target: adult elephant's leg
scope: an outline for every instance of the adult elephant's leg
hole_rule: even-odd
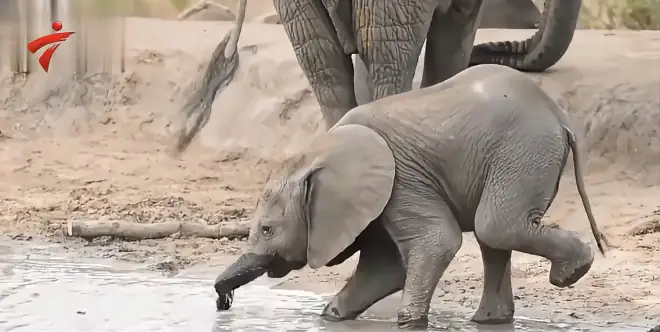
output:
[[[357,50],[365,64],[370,78],[374,84],[373,99],[376,100],[388,96],[412,90],[412,82],[422,45],[425,38],[433,11],[438,6],[439,0],[418,0],[413,3],[401,0],[388,1],[378,0],[353,0],[357,45]]]
[[[322,313],[324,319],[332,321],[338,321],[354,319],[376,302],[402,289],[405,281],[405,272],[398,249],[389,235],[381,226],[374,229],[360,251],[359,261],[355,271],[341,291],[327,304]]]
[[[355,93],[357,104],[360,105],[368,103],[373,101],[374,91],[374,86],[372,80],[370,79],[368,71],[364,62],[359,55],[355,55],[353,63],[354,67],[354,75]]]
[[[297,59],[311,86],[321,107],[322,114],[329,129],[345,114],[357,105],[354,94],[353,79],[353,68],[350,56],[345,54],[336,34],[329,16],[321,1],[315,0],[274,0],[274,4],[286,32],[295,52]]]
[[[465,0],[463,1],[453,1],[450,7],[444,12],[438,9],[434,12],[427,36],[424,64],[424,71],[421,84],[422,88],[442,82],[468,67],[473,44],[480,19],[483,0]]]
[[[484,273],[484,279],[482,297],[478,309],[472,319],[472,321],[482,324],[507,324],[512,322],[515,308],[511,283],[511,251],[495,249],[487,246],[480,242],[479,244],[481,251]]]

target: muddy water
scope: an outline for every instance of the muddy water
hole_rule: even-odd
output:
[[[211,274],[203,273],[196,277],[187,272],[185,277],[165,277],[146,268],[107,262],[84,262],[51,254],[48,247],[32,248],[28,251],[0,245],[0,331],[215,331],[249,332],[256,331],[394,331],[393,312],[387,317],[367,316],[362,320],[345,323],[326,323],[317,317],[328,297],[301,291],[273,289],[269,287],[269,279],[259,280],[254,284],[237,290],[234,308],[228,312],[215,313]],[[556,324],[519,317],[514,326],[481,328],[469,323],[464,314],[433,312],[433,330],[473,331],[607,331],[602,327],[579,325]],[[608,331],[647,331],[645,328],[622,327]]]

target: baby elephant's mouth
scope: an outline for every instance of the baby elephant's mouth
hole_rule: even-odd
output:
[[[286,268],[277,268],[279,269],[268,270],[267,275],[270,278],[282,278],[289,274],[291,270]]]
[[[274,260],[268,265],[267,270],[267,276],[270,278],[282,278],[289,274],[293,270],[297,270],[302,268],[307,264],[303,262],[290,262],[285,260],[278,256],[276,256]]]

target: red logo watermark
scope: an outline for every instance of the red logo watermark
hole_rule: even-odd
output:
[[[42,68],[47,72],[48,72],[51,60],[55,52],[60,45],[60,43],[68,39],[75,32],[57,32],[42,36],[28,43],[27,47],[30,52],[34,54],[37,51],[47,45],[54,44],[44,51],[44,52],[39,58],[39,62]],[[60,31],[63,26],[61,22],[57,21],[52,23],[52,29],[55,31]]]

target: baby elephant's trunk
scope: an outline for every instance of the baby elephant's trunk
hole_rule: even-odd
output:
[[[242,286],[254,280],[265,273],[268,270],[266,269],[272,258],[269,256],[259,255],[251,253],[247,253],[242,255],[220,275],[216,278],[214,287],[218,295],[218,299],[216,303],[217,310],[226,310],[230,309],[234,297],[233,290]]]
[[[262,275],[267,271],[267,267],[272,260],[272,256],[259,255],[252,253],[248,253],[242,255],[220,275],[215,279],[215,288],[218,298],[216,305],[217,310],[226,310],[230,309],[234,297],[233,290],[242,286],[254,280]]]
[[[215,289],[218,295],[223,295],[252,281],[264,274],[268,270],[266,269],[272,258],[269,256],[259,255],[251,253],[247,253],[242,255],[220,275],[215,279]]]

